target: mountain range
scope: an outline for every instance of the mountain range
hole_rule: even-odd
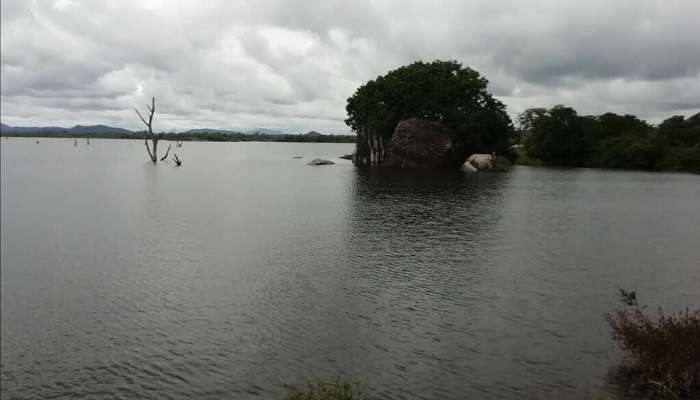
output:
[[[71,128],[59,127],[14,127],[0,122],[0,133],[4,135],[21,135],[25,136],[38,135],[44,136],[49,135],[72,136],[85,136],[89,135],[98,136],[113,136],[133,134],[139,132],[121,128],[113,127],[105,125],[77,125]],[[244,130],[233,130],[200,128],[183,131],[183,134],[217,133],[224,134],[254,134],[256,133],[268,135],[284,135],[285,133],[278,130],[263,128],[259,128]]]
[[[15,134],[28,135],[37,134],[46,135],[50,134],[71,135],[96,135],[96,136],[108,134],[113,135],[133,133],[126,129],[107,126],[105,125],[90,125],[92,126],[77,125],[71,128],[57,127],[13,127],[0,122],[0,133],[5,134]]]

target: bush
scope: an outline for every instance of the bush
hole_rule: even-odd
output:
[[[635,292],[630,292],[620,289],[621,296],[625,307],[619,308],[614,312],[605,316],[612,330],[612,336],[627,356],[617,376],[619,382],[625,388],[652,398],[690,399],[700,397],[700,310],[690,311],[686,310],[677,314],[666,315],[660,308],[656,317],[649,317],[644,311],[645,307],[640,307],[637,301]]]
[[[284,400],[364,400],[368,399],[363,393],[358,382],[345,380],[340,377],[334,378],[336,379],[326,382],[320,380],[306,383],[304,387],[300,388],[292,385],[285,385],[287,392]]]

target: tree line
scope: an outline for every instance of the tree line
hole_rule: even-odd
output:
[[[229,132],[208,131],[204,132],[162,133],[161,139],[171,141],[202,141],[225,142],[291,142],[314,143],[354,143],[357,135],[341,135],[323,134],[313,131],[303,134],[277,134]],[[11,132],[3,131],[1,136],[24,137],[46,137],[69,138],[86,138],[84,137],[111,139],[129,139],[142,140],[147,131],[129,132],[112,132],[86,131],[78,133],[63,129],[38,129],[19,132]]]
[[[700,112],[688,118],[681,116],[673,116],[654,126],[632,115],[621,115],[610,113],[594,116],[580,115],[571,107],[559,105],[548,109],[544,108],[529,109],[518,116],[518,127],[515,131],[514,140],[517,150],[517,162],[525,164],[540,164],[556,166],[617,168],[660,170],[700,171]]]
[[[213,131],[211,132],[183,133],[179,134],[165,134],[163,138],[169,140],[194,141],[209,141],[232,142],[289,142],[312,143],[354,143],[357,135],[341,135],[323,134],[313,131],[303,134],[269,134],[263,133],[217,132]],[[143,137],[142,133],[139,137]]]

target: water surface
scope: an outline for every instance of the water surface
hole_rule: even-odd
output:
[[[700,305],[700,177],[686,174],[518,167],[505,175],[391,171],[357,169],[337,156],[353,151],[350,144],[186,143],[178,151],[184,166],[149,164],[141,141],[96,140],[74,147],[71,139],[10,139],[1,139],[1,381],[2,398],[280,398],[283,384],[342,374],[361,380],[378,398],[524,398],[590,398],[613,389],[603,379],[617,359],[602,314],[615,307],[617,285],[636,289],[643,303],[674,310]],[[304,163],[315,156],[333,159],[337,165],[312,167]]]

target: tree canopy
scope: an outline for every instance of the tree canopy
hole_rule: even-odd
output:
[[[419,61],[399,68],[364,84],[348,99],[346,109],[349,117],[344,122],[360,135],[369,130],[379,133],[379,137],[383,140],[389,139],[399,121],[409,118],[421,118],[441,123],[455,130],[471,152],[500,151],[507,149],[513,131],[512,124],[503,104],[492,96],[487,90],[488,81],[476,71],[455,61],[436,61],[427,63]]]
[[[655,127],[632,115],[622,115],[607,113],[597,116],[579,116],[573,108],[559,105],[549,109],[530,109],[522,113],[518,119],[527,156],[549,165],[641,169],[700,170],[700,113],[687,119],[682,116],[671,117]]]

